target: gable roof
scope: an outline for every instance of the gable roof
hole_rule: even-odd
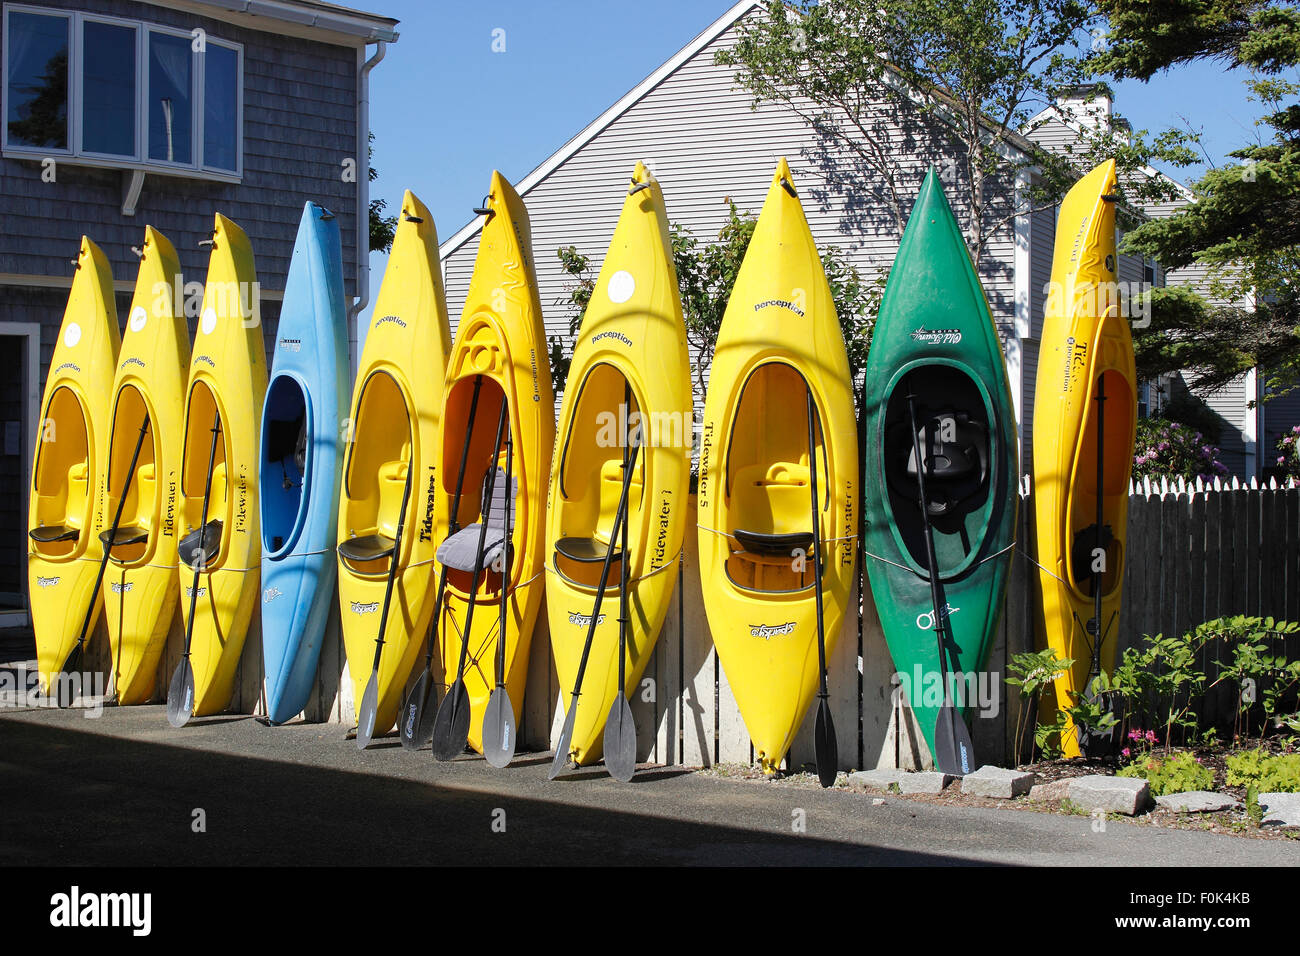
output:
[[[521,196],[579,151],[645,96],[752,10],[762,6],[761,0],[740,0],[696,37],[574,136],[515,185],[516,190]],[[475,217],[439,246],[439,256],[444,259],[459,248],[480,229],[484,221],[483,217]]]

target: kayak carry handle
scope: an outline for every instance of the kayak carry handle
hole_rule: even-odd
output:
[[[797,193],[788,178],[782,176],[780,182],[782,186],[790,196],[797,199],[798,197]]]

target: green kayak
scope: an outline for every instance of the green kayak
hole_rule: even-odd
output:
[[[870,585],[902,689],[939,769],[960,774],[976,768],[963,713],[976,703],[983,669],[1002,607],[1015,534],[1018,499],[1016,421],[1001,348],[985,296],[960,231],[933,168],[923,182],[888,279],[866,367],[863,401],[865,446],[864,544]],[[938,566],[937,581],[931,582],[930,567]]]

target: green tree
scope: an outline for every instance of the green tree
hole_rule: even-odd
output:
[[[703,400],[708,370],[712,363],[714,348],[731,293],[758,220],[751,212],[741,213],[728,196],[728,216],[715,242],[703,243],[687,228],[673,223],[670,235],[688,341],[694,354],[694,390],[697,400]],[[865,279],[836,246],[823,246],[819,251],[846,344],[853,381],[860,381],[885,279]],[[588,259],[571,246],[556,250],[563,270],[570,278],[563,298],[555,303],[568,308],[570,337],[576,334],[595,284]],[[571,357],[557,337],[551,337],[550,348],[557,393],[562,390]]]
[[[383,216],[387,205],[385,200],[378,198],[371,198],[369,205],[369,251],[389,252],[395,236],[397,216]],[[379,175],[373,164],[373,143],[376,135],[371,130],[368,135],[368,170],[369,182],[375,182]]]
[[[1090,4],[1075,0],[806,0],[791,6],[772,0],[765,16],[742,23],[735,47],[716,53],[717,62],[735,67],[738,81],[758,103],[779,103],[802,117],[819,136],[811,158],[827,184],[814,198],[842,200],[851,232],[889,225],[900,236],[923,170],[899,160],[902,155],[929,157],[940,173],[977,264],[988,241],[1020,214],[1055,204],[1083,170],[1111,156],[1116,157],[1130,202],[1164,201],[1175,195],[1172,182],[1136,172],[1157,157],[1167,162],[1190,162],[1192,155],[1179,135],[1163,135],[1147,146],[1144,130],[1128,136],[1106,124],[1095,124],[1064,154],[1052,153],[1027,141],[1023,135],[1039,113],[1057,110],[1057,94],[1085,78],[1083,51],[1090,46],[1098,19]],[[1031,189],[1015,189],[1015,172],[1036,168]]]
[[[1201,59],[1246,71],[1247,94],[1263,108],[1255,141],[1230,153],[1231,163],[1210,168],[1192,187],[1196,200],[1168,218],[1150,221],[1126,236],[1124,250],[1152,256],[1170,269],[1199,263],[1209,268],[1209,296],[1174,287],[1150,292],[1151,328],[1137,332],[1139,370],[1146,375],[1182,367],[1195,373],[1197,392],[1215,391],[1252,366],[1263,368],[1272,397],[1294,388],[1300,371],[1300,142],[1300,86],[1291,80],[1300,61],[1300,10],[1295,3],[1250,0],[1098,0],[1110,24],[1107,42],[1092,58],[1092,69],[1119,78],[1149,79],[1159,73]]]

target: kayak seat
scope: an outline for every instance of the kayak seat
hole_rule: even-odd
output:
[[[461,529],[444,540],[437,550],[436,559],[446,568],[472,573],[477,569],[490,568],[505,552],[507,507],[511,507],[513,521],[514,500],[518,493],[518,480],[512,477],[508,494],[504,470],[498,466],[495,471],[491,498],[487,494],[488,476],[484,480],[481,520]],[[480,534],[483,534],[483,550],[481,558],[478,551]]]
[[[51,543],[69,541],[75,541],[79,536],[80,528],[63,525],[54,525],[52,526],[41,526],[29,530],[29,536],[38,543]]]
[[[797,550],[810,555],[813,544],[813,536],[811,532],[801,532],[786,534],[767,534],[735,529],[733,535],[741,545],[744,551],[760,555],[777,556],[788,559]]]
[[[337,545],[337,552],[349,562],[360,563],[379,560],[391,557],[396,545],[395,539],[381,534],[372,534],[345,540]]]
[[[924,423],[918,433],[927,469],[925,473],[928,513],[935,518],[963,511],[963,504],[982,488],[987,478],[988,460],[988,433],[983,424],[971,420],[968,412],[943,409],[936,412],[924,411]],[[894,490],[915,501],[920,499],[919,467],[909,421],[898,421],[888,430],[887,445],[888,458],[887,479]],[[951,440],[942,441],[944,426],[936,427],[937,423],[951,421]]]
[[[205,554],[210,557],[217,555],[220,547],[223,524],[220,519],[211,519],[206,525],[187,534],[178,544],[178,556],[181,562],[192,567],[196,560]]]
[[[745,552],[788,559],[794,549],[809,550],[813,542],[813,532],[809,529],[811,504],[809,471],[805,462],[776,461],[765,464],[755,464],[739,469],[734,483],[732,512],[744,527],[734,527],[730,532]]]
[[[396,537],[398,522],[401,516],[402,502],[406,492],[406,485],[409,467],[406,460],[394,460],[383,463],[378,469],[378,494],[377,525],[372,536],[392,539]]]
[[[111,529],[106,530],[98,536],[103,545],[111,550],[114,548],[146,543],[149,536],[149,529],[137,526],[119,526],[115,532]]]
[[[596,538],[584,537],[567,537],[558,539],[555,543],[555,548],[562,556],[578,563],[587,564],[603,563],[610,546],[607,542],[603,542]],[[621,559],[621,549],[615,548],[611,561],[616,562]]]

